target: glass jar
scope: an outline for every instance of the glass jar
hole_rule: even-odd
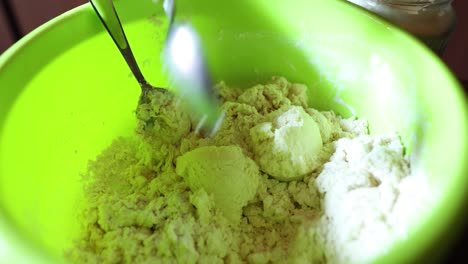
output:
[[[360,6],[380,16],[395,25],[409,32],[421,40],[437,53],[441,54],[445,47],[449,37],[454,28],[456,20],[455,12],[451,4],[453,0],[348,0],[348,1]]]

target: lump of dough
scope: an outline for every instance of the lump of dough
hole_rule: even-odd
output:
[[[186,153],[177,159],[176,172],[184,178],[192,191],[203,189],[209,194],[213,195],[216,206],[231,223],[235,224],[239,222],[242,213],[242,209],[249,201],[253,199],[256,193],[260,178],[259,169],[255,162],[246,156],[245,156],[240,147],[233,145],[229,146],[210,146],[200,147]]]
[[[292,106],[286,109],[280,109],[267,116],[268,122],[261,123],[252,128],[249,133],[251,137],[256,160],[262,171],[277,179],[286,181],[299,179],[306,174],[311,172],[320,166],[319,157],[323,145],[319,127],[312,117],[306,113],[302,107],[298,106]]]
[[[136,131],[142,138],[152,141],[160,141],[171,144],[179,142],[184,136],[188,134],[191,128],[191,123],[190,116],[187,110],[180,100],[172,92],[162,92],[156,89],[153,89],[148,92],[147,96],[148,102],[139,104],[136,113],[137,119],[138,121]]]

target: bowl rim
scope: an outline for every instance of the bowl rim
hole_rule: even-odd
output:
[[[3,206],[0,205],[0,258],[7,257],[14,259],[7,259],[11,263],[38,263],[42,264],[53,263],[62,263],[64,260],[57,259],[43,251],[41,247],[27,239],[26,235],[16,229],[15,225],[8,216],[4,214]],[[0,72],[4,69],[25,49],[38,38],[46,34],[56,26],[67,22],[67,20],[84,15],[92,10],[91,4],[87,2],[71,9],[45,22],[25,35],[6,50],[0,54]]]
[[[54,25],[60,24],[65,22],[69,19],[82,13],[89,12],[85,9],[89,9],[91,7],[89,3],[84,3],[61,14],[47,21],[31,31],[25,35],[20,39],[14,43],[0,55],[0,69],[8,66],[9,62],[14,59],[17,54],[27,47],[29,43],[33,42],[36,38],[46,33],[54,27]]]

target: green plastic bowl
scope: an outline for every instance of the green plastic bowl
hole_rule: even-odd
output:
[[[369,120],[371,133],[398,131],[413,160],[413,171],[425,173],[431,184],[431,197],[436,201],[429,213],[421,216],[420,225],[409,233],[406,241],[398,243],[376,262],[407,263],[421,257],[434,248],[445,247],[447,234],[454,230],[458,212],[467,196],[468,179],[467,174],[468,126],[467,103],[458,82],[438,58],[413,38],[366,12],[341,1],[298,0],[290,1],[256,0],[222,4],[218,1],[200,0],[179,0],[177,9],[181,17],[190,18],[203,37],[208,61],[216,81],[222,80],[235,85],[247,85],[267,79],[274,75],[282,75],[295,82],[308,84],[311,105],[320,109],[332,109],[345,116],[355,115]],[[22,39],[0,57],[0,263],[50,263],[63,260],[63,253],[79,230],[77,218],[82,196],[80,173],[85,171],[88,160],[94,157],[116,137],[131,134],[135,124],[134,111],[139,94],[138,85],[90,6],[86,4],[50,21]],[[161,65],[160,55],[167,27],[162,7],[149,0],[115,1],[132,46],[145,75],[152,84],[166,86],[166,78]]]

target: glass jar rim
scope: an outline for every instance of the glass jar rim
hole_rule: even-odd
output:
[[[415,6],[427,6],[443,4],[447,4],[452,2],[454,0],[372,0],[370,1],[379,2],[385,2],[389,4]]]

